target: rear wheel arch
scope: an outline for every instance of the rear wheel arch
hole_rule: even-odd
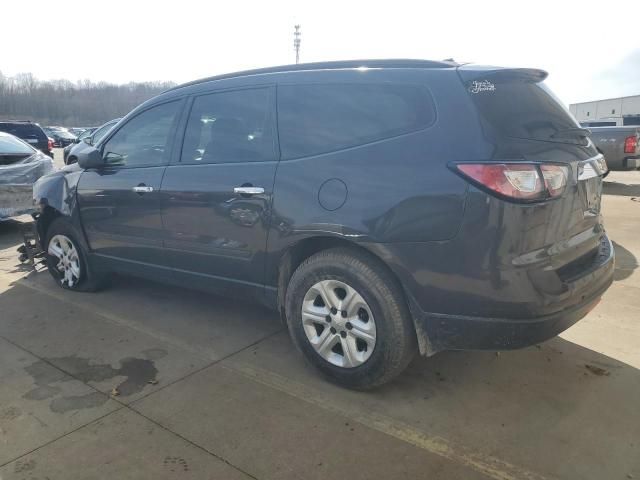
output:
[[[339,237],[329,236],[317,236],[303,239],[290,246],[281,257],[278,266],[278,309],[282,312],[286,293],[286,289],[293,274],[300,264],[313,255],[322,251],[341,247],[370,253],[366,248],[356,243]]]
[[[305,260],[318,253],[327,250],[339,248],[359,253],[364,255],[387,271],[397,284],[403,296],[412,318],[420,352],[423,356],[435,353],[428,338],[428,334],[416,315],[416,303],[411,298],[399,277],[382,258],[361,244],[343,238],[330,236],[308,238],[301,240],[289,248],[280,259],[278,270],[278,309],[282,321],[286,326],[285,299],[290,279],[295,271]]]

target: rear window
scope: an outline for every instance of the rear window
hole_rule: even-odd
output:
[[[435,108],[431,97],[426,87],[419,85],[395,84],[324,84],[322,85],[287,85],[278,87],[278,119],[282,157],[286,159],[322,154],[420,130],[432,124],[435,119]]]
[[[479,111],[491,128],[499,134],[517,138],[574,143],[584,143],[584,133],[576,130],[581,127],[571,114],[547,87],[544,83],[533,81],[527,77],[521,78],[514,76],[505,76],[501,78],[472,81],[467,85],[469,93]]]

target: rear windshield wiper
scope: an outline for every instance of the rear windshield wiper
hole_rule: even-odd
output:
[[[591,133],[590,129],[576,127],[574,128],[569,128],[556,131],[551,137],[552,138],[562,137],[566,138],[568,136],[577,136],[583,138],[588,137]]]

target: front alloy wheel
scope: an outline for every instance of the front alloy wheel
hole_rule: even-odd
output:
[[[49,255],[57,259],[57,264],[55,265],[61,284],[71,288],[75,287],[79,283],[81,276],[81,265],[78,250],[70,238],[61,234],[52,236],[49,242],[47,252]]]
[[[349,285],[337,280],[325,280],[315,283],[307,292],[302,303],[302,320],[305,333],[311,345],[320,356],[330,363],[339,367],[350,368],[359,366],[368,360],[374,350],[376,342],[376,328],[374,318],[370,307],[359,293]]]

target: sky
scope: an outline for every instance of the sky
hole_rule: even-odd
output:
[[[3,47],[0,51],[0,72],[6,76],[29,72],[39,79],[91,80],[124,83],[131,81],[173,81],[179,83],[213,75],[245,69],[294,63],[293,25],[301,24],[301,62],[371,58],[414,58],[438,60],[452,58],[459,62],[541,68],[549,72],[547,83],[566,104],[640,93],[640,43],[637,0],[582,1],[566,0],[493,1],[489,0],[355,1],[199,0],[67,0],[63,2],[3,0],[2,18]],[[32,14],[42,10],[50,14]]]

